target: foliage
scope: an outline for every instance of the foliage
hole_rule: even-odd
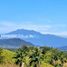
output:
[[[3,51],[0,47],[0,63],[1,63],[5,62],[2,60],[4,60],[4,56],[2,54]]]
[[[8,66],[11,67],[18,67],[19,64],[21,63],[24,63],[25,64],[24,67],[67,67],[67,52],[65,51],[61,51],[57,49],[48,47],[38,47],[28,46],[24,46],[20,48],[15,50],[14,51],[0,48],[0,67],[5,67],[3,66],[8,67]],[[16,65],[15,64],[16,61],[16,64],[18,64],[18,65]],[[1,64],[2,63],[4,64]],[[10,66],[11,65],[13,66]]]
[[[16,60],[12,59],[14,57],[15,53],[15,52],[5,49],[3,49],[2,54],[3,57],[4,55],[4,62],[7,63],[11,63],[15,61]]]

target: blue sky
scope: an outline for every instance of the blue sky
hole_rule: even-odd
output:
[[[1,0],[0,3],[0,33],[5,33],[16,29],[20,29],[22,28],[26,29],[33,30],[46,34],[53,34],[63,36],[67,36],[67,0]]]

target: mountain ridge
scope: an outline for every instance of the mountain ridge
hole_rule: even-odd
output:
[[[67,45],[67,38],[62,37],[54,35],[48,34],[42,34],[39,32],[38,32],[31,30],[20,29],[15,31],[14,31],[4,34],[7,35],[11,35],[9,36],[13,35],[17,35],[16,38],[19,38],[31,43],[35,45],[36,46],[44,46],[57,47],[62,47]]]
[[[0,39],[0,47],[5,48],[17,48],[21,47],[25,45],[29,46],[33,46],[33,44],[31,43],[18,38],[11,38],[7,39]]]

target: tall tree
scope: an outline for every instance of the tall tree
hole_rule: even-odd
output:
[[[28,47],[24,46],[23,47],[18,49],[16,53],[16,56],[14,57],[16,60],[16,64],[19,64],[19,67],[24,67],[25,62],[24,59],[28,54]]]
[[[42,58],[42,54],[40,49],[39,48],[35,48],[35,50],[31,56],[30,55],[31,60],[30,63],[30,67],[33,63],[34,67],[40,67],[41,60]]]

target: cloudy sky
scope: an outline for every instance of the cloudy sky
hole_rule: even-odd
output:
[[[21,28],[25,29],[34,30],[40,32],[44,34],[51,34],[63,36],[67,36],[67,0],[1,0],[0,3],[0,33],[4,33],[12,31],[18,29],[23,29]]]

